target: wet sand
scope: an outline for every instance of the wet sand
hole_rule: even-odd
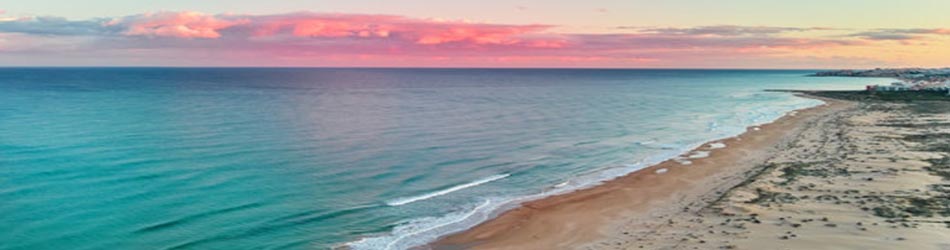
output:
[[[941,148],[927,151],[905,140],[909,136],[924,144],[950,142],[950,137],[922,136],[949,132],[950,114],[920,112],[908,104],[856,102],[821,98],[827,105],[794,112],[772,123],[750,129],[740,136],[703,145],[694,151],[710,151],[709,157],[687,160],[671,160],[591,188],[530,202],[466,231],[446,237],[426,247],[434,249],[851,249],[855,248],[890,249],[905,247],[912,249],[950,249],[950,217],[950,203],[947,199],[950,183],[940,176],[940,164],[950,164]]]

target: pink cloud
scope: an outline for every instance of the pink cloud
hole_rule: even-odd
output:
[[[328,38],[341,37],[388,37],[392,29],[392,24],[400,17],[383,15],[354,15],[328,14],[318,15],[307,13],[297,13],[284,15],[262,16],[253,18],[254,22],[247,25],[253,31],[253,35],[259,37],[273,36],[288,32],[293,36],[300,37]]]
[[[110,19],[69,20],[53,17],[41,17],[0,23],[0,34],[11,33],[37,41],[69,41],[49,50],[53,53],[98,51],[102,54],[124,55],[141,60],[193,60],[197,62],[217,61],[231,63],[241,61],[278,65],[352,61],[356,65],[424,65],[431,62],[436,66],[482,64],[527,65],[534,63],[601,65],[617,64],[636,65],[661,65],[693,61],[734,63],[738,60],[750,61],[799,55],[847,46],[872,46],[883,42],[870,37],[884,38],[888,35],[913,35],[918,36],[950,33],[947,29],[873,30],[881,33],[859,35],[811,36],[804,32],[818,28],[743,26],[716,26],[673,28],[645,28],[631,27],[612,34],[594,33],[560,33],[547,24],[504,24],[416,18],[389,15],[335,14],[302,12],[273,15],[213,15],[194,12],[158,12]],[[6,44],[6,50],[44,50]]]
[[[157,12],[114,19],[104,25],[109,26],[123,26],[125,30],[123,34],[133,36],[166,37],[189,38],[217,38],[221,36],[219,30],[249,22],[242,19],[234,20],[226,20],[210,15],[194,12]]]
[[[508,26],[496,25],[470,24],[450,23],[446,24],[442,23],[432,23],[425,25],[420,25],[422,29],[413,35],[417,36],[416,43],[421,44],[439,44],[455,42],[471,42],[477,44],[516,44],[525,41],[518,36],[522,35],[532,33],[546,29],[546,26]]]
[[[715,49],[730,49],[748,51],[784,49],[810,49],[856,45],[863,42],[855,39],[830,39],[778,37],[772,35],[784,32],[807,30],[807,28],[719,26],[674,29],[648,29],[630,33],[608,34],[565,34],[549,32],[551,25],[526,25],[494,24],[412,18],[388,15],[297,13],[258,16],[248,15],[210,15],[192,12],[161,12],[159,13],[131,16],[113,20],[106,25],[122,27],[124,35],[137,36],[185,38],[226,38],[230,46],[242,47],[320,51],[326,50],[339,53],[351,50],[355,52],[391,54],[406,53],[424,55],[437,54],[450,55],[473,54],[512,55],[537,54],[566,54],[615,53],[619,51],[640,51],[660,48],[669,50],[686,49],[694,50]],[[737,36],[735,34],[757,34],[753,36]],[[708,36],[709,33],[730,35]]]
[[[450,43],[467,43],[477,45],[502,44],[510,45],[521,44],[527,45],[538,44],[548,46],[558,41],[544,41],[540,38],[527,36],[546,30],[551,27],[546,25],[504,25],[408,18],[399,16],[380,15],[295,13],[294,14],[267,16],[252,18],[252,22],[248,24],[256,37],[264,37],[280,35],[284,33],[297,37],[326,38],[383,38],[406,41],[422,45],[436,45]]]
[[[478,47],[482,46],[503,45],[518,47],[553,48],[561,48],[567,45],[566,40],[556,35],[542,33],[551,27],[547,25],[518,25],[492,24],[411,18],[388,15],[337,14],[324,14],[303,12],[278,15],[253,16],[249,15],[211,15],[194,12],[160,12],[117,18],[105,23],[104,26],[122,28],[122,35],[133,36],[187,38],[219,38],[273,40],[289,40],[293,38],[328,39],[374,39],[399,44],[410,44],[426,46]]]

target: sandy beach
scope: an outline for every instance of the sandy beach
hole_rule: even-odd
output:
[[[469,230],[445,237],[427,247],[434,249],[902,249],[950,249],[950,180],[950,144],[950,102],[894,102],[842,100],[840,96],[816,93],[840,99],[811,96],[826,101],[826,105],[793,112],[770,124],[750,128],[740,136],[703,145],[678,160],[671,160],[591,188],[527,203]],[[689,159],[688,155],[704,155],[708,151],[709,157]]]

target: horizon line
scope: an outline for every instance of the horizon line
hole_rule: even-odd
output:
[[[127,68],[132,69],[138,68],[143,69],[208,69],[510,69],[543,70],[547,69],[554,70],[844,70],[886,68],[931,68],[929,67],[885,67],[863,68],[712,68],[690,67],[586,67],[440,67],[420,66],[416,67],[380,66],[157,66],[125,66],[97,65],[95,66],[0,66],[0,69],[33,68],[62,68],[66,69],[71,68],[77,69],[86,68],[93,68],[106,69],[110,68],[117,69]]]

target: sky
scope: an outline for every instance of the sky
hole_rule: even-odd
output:
[[[950,0],[823,0],[780,1],[776,0],[662,1],[618,0],[486,0],[472,1],[392,0],[281,0],[261,1],[239,0],[176,0],[154,1],[98,0],[70,1],[35,0],[0,0],[0,66],[184,66],[353,67],[536,67],[597,68],[787,68],[810,69],[890,67],[949,67],[950,59]]]

